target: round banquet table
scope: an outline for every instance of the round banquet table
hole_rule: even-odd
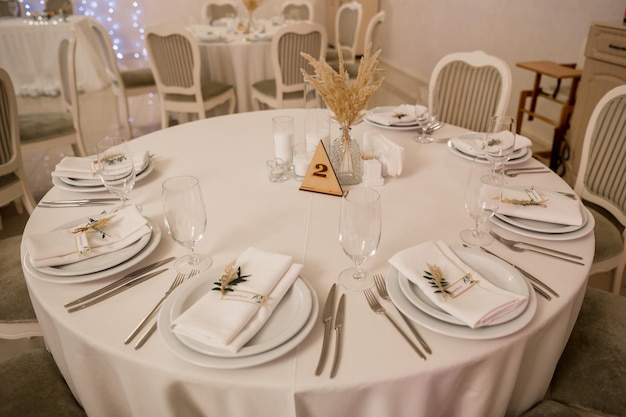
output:
[[[301,276],[316,292],[320,312],[310,333],[294,349],[267,363],[236,369],[223,369],[195,364],[169,349],[159,331],[138,351],[122,341],[169,287],[176,273],[173,268],[150,280],[84,310],[69,314],[62,305],[124,275],[121,271],[96,281],[59,283],[43,280],[24,268],[32,300],[48,346],[73,392],[91,417],[108,416],[345,416],[515,416],[542,399],[579,311],[594,250],[593,232],[572,240],[554,241],[524,238],[530,241],[584,256],[584,267],[528,252],[516,253],[497,243],[489,245],[492,251],[528,270],[561,294],[550,301],[536,296],[536,312],[528,324],[516,332],[485,340],[449,335],[417,325],[434,352],[422,361],[383,316],[371,312],[362,293],[338,289],[347,296],[343,351],[337,376],[330,380],[330,360],[321,376],[313,375],[321,349],[323,329],[321,313],[330,286],[351,263],[337,242],[340,197],[299,190],[299,182],[270,183],[264,163],[273,156],[272,116],[289,114],[295,118],[296,140],[303,141],[304,110],[274,110],[217,117],[172,127],[132,140],[131,148],[154,153],[154,170],[137,184],[129,197],[163,233],[157,248],[136,267],[170,256],[183,256],[184,250],[169,238],[165,229],[160,198],[162,181],[174,175],[191,174],[200,178],[208,213],[207,232],[196,250],[212,254],[215,264],[209,272],[218,271],[249,247],[290,255],[304,266]],[[369,270],[385,275],[390,271],[388,261],[394,253],[424,241],[441,239],[452,245],[460,245],[459,231],[473,224],[464,209],[463,194],[470,162],[452,153],[444,143],[422,145],[412,141],[413,131],[380,130],[386,137],[405,148],[406,155],[401,176],[385,178],[385,184],[377,188],[382,200],[383,231],[378,253],[365,264]],[[26,225],[24,235],[56,228],[72,219],[78,219],[101,212],[99,207],[37,208]],[[551,190],[572,191],[555,173],[507,178],[508,184],[531,184]],[[46,199],[78,198],[87,196],[55,187],[46,194]],[[436,133],[442,139],[463,130],[447,125]],[[352,129],[356,138],[375,127],[363,122]],[[540,165],[532,159],[519,166]],[[515,237],[513,233],[498,229],[504,236]],[[88,197],[108,195],[95,192]],[[388,303],[390,314],[397,315]]]

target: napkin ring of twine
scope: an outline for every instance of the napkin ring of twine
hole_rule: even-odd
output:
[[[102,239],[109,237],[109,234],[104,231],[103,228],[111,219],[114,215],[97,220],[92,218],[88,218],[88,223],[84,226],[75,228],[71,233],[75,235],[75,240],[77,252],[80,257],[91,250],[87,237],[86,233],[90,230],[97,231]]]
[[[529,197],[530,198],[527,200],[518,199],[502,198],[500,202],[511,204],[525,206],[537,206],[542,208],[546,208],[549,200],[544,198],[535,190],[534,186],[530,186],[532,187],[524,190]]]

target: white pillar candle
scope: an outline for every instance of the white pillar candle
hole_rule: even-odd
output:
[[[291,163],[293,136],[294,135],[286,133],[274,133],[274,155],[276,159],[280,159],[286,163]]]

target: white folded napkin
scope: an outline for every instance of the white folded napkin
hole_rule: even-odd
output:
[[[485,133],[471,133],[450,139],[451,142],[454,147],[467,154],[475,156],[484,156],[485,154],[483,140]],[[525,147],[532,147],[532,141],[527,137],[517,134],[515,139],[514,152]]]
[[[227,350],[236,353],[258,332],[299,275],[303,266],[292,262],[292,256],[262,251],[251,247],[238,257],[235,264],[240,267],[242,276],[249,275],[246,280],[232,287],[233,292],[222,296],[220,291],[210,291],[172,322],[171,328],[173,332],[196,340],[206,345]],[[251,298],[256,294],[263,296],[264,300],[258,304]],[[244,300],[233,298],[240,295]]]
[[[89,221],[85,219],[77,220],[71,227],[36,234],[24,235],[25,243],[29,253],[31,262],[36,267],[44,267],[70,264],[124,248],[140,239],[151,231],[146,219],[141,215],[136,206],[130,205],[114,213],[106,214],[100,214],[90,218],[96,221],[109,218],[107,222],[95,230],[91,228],[82,234],[75,229],[87,226]],[[90,250],[84,250],[85,242]],[[77,240],[82,236],[84,240]]]
[[[413,125],[417,124],[416,111],[416,106],[407,104],[403,104],[388,111],[380,112],[370,112],[367,117],[368,120],[386,126],[394,126]],[[420,114],[427,109],[420,106],[417,109],[418,114]]]
[[[382,176],[398,176],[402,173],[405,151],[403,147],[393,142],[378,131],[372,130],[363,133],[363,153],[371,155],[378,159],[382,167]]]
[[[505,290],[494,285],[467,265],[442,241],[429,241],[394,254],[389,262],[413,283],[434,303],[443,310],[462,321],[472,328],[477,328],[488,325],[497,319],[508,313],[526,305],[529,297]],[[440,268],[448,284],[452,286],[469,273],[471,278],[479,281],[463,293],[454,298],[437,293],[429,280],[424,278],[425,272],[429,270],[428,264],[435,265]]]
[[[561,196],[556,193],[549,193],[549,197],[541,191],[529,186],[521,189],[505,187],[503,189],[501,203],[496,213],[507,216],[558,224],[576,226],[581,226],[583,221],[582,215],[579,202],[565,196]],[[525,205],[520,203],[531,200],[538,202],[544,201],[539,205]],[[515,200],[519,204],[513,204]]]
[[[51,174],[52,176],[79,179],[91,179],[98,178],[97,169],[97,158],[96,154],[91,156],[83,157],[66,156],[56,165],[55,169]],[[150,159],[148,150],[144,152],[135,152],[132,154],[136,173],[143,171],[148,164]]]

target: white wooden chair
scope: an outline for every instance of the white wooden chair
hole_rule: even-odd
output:
[[[44,11],[48,13],[59,13],[63,15],[73,15],[75,12],[75,8],[73,0],[45,0],[44,7]]]
[[[75,68],[76,38],[73,34],[70,39],[65,39],[60,42],[58,52],[59,68],[61,79],[61,89],[64,107],[63,111],[36,113],[31,113],[19,115],[19,133],[22,152],[37,151],[46,151],[53,147],[71,145],[75,154],[79,156],[87,156],[81,131]]]
[[[5,0],[0,2],[0,17],[20,17],[24,16],[24,9],[22,3],[17,0]]]
[[[197,115],[200,120],[206,118],[206,112],[224,103],[229,103],[228,112],[233,114],[236,103],[236,99],[233,86],[222,82],[201,80],[201,64],[199,46],[191,33],[179,27],[168,25],[160,25],[146,29],[146,40],[148,53],[161,102],[162,128],[168,127],[168,112],[192,113]]]
[[[385,11],[381,11],[373,16],[369,22],[365,32],[364,43],[365,47],[371,44],[371,54],[381,49],[381,37],[380,33],[385,17]],[[360,61],[358,60],[352,63],[344,63],[344,67],[351,78],[356,78]],[[329,64],[337,71],[339,65],[336,61]]]
[[[298,20],[313,22],[314,13],[313,6],[311,2],[306,0],[288,0],[282,4],[281,11],[281,15],[287,20],[297,21]]]
[[[431,75],[429,85],[429,106],[433,105],[435,91],[438,96],[438,117],[440,121],[448,123],[478,132],[486,132],[489,118],[494,115],[504,115],[508,105],[512,83],[512,78],[510,69],[506,62],[497,57],[488,55],[481,51],[452,53],[445,56],[436,64]]]
[[[580,165],[574,189],[583,201],[587,201],[596,206],[588,206],[596,221],[594,232],[596,240],[595,257],[589,273],[611,272],[612,278],[611,291],[616,294],[620,294],[621,283],[626,261],[626,124],[626,85],[622,85],[611,90],[603,96],[596,106],[590,118],[584,137]]]
[[[117,106],[116,119],[119,125],[120,121],[128,133],[128,137],[133,138],[132,126],[129,108],[129,97],[139,96],[148,94],[157,93],[156,83],[151,68],[141,68],[129,70],[120,70],[118,66],[111,39],[105,28],[100,23],[93,19],[88,19],[87,23],[93,33],[100,55],[101,60],[113,93],[117,96]]]
[[[201,15],[204,20],[207,24],[211,24],[215,21],[219,20],[226,17],[236,17],[238,14],[237,6],[235,2],[231,0],[208,0],[203,3],[201,10]]]
[[[312,72],[310,65],[299,53],[304,52],[319,60],[325,55],[327,38],[326,29],[320,24],[308,22],[302,22],[290,25],[279,30],[273,37],[271,48],[274,78],[260,81],[253,84],[251,97],[253,108],[258,111],[262,104],[272,108],[293,108],[304,107],[304,80],[300,68],[307,68],[307,72]]]
[[[334,48],[328,50],[326,54],[326,62],[338,61],[339,49],[343,57],[344,63],[352,63],[356,62],[356,49],[359,31],[361,26],[363,10],[362,5],[356,1],[343,4],[338,8],[335,21],[335,43]]]
[[[15,202],[17,213],[22,214],[24,206],[30,215],[36,205],[30,190],[24,169],[19,140],[18,112],[17,101],[13,85],[9,73],[0,67],[0,194],[0,207]]]

